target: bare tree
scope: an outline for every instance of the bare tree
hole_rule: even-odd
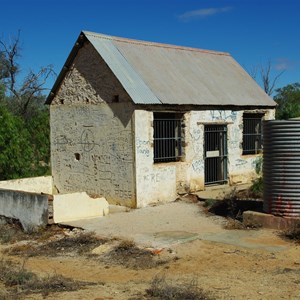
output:
[[[250,76],[257,81],[260,81],[262,84],[265,92],[269,95],[271,95],[274,91],[277,82],[280,77],[285,71],[285,69],[274,76],[271,75],[272,65],[271,61],[269,60],[265,65],[261,64],[256,66],[252,66],[252,67],[249,71]]]
[[[39,97],[46,88],[44,87],[47,80],[51,75],[56,75],[51,64],[45,67],[41,67],[37,72],[30,70],[21,83],[19,84],[18,76],[20,72],[20,68],[17,62],[20,55],[20,30],[16,36],[9,42],[5,42],[0,39],[0,79],[10,93],[15,102],[17,106],[16,108],[21,115],[26,115],[30,103],[34,101],[38,97]]]

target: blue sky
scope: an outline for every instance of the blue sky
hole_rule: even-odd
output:
[[[1,17],[0,22],[0,38],[7,41],[21,29],[21,44],[22,48],[20,64],[25,71],[52,64],[56,72],[60,71],[81,30],[85,30],[124,37],[199,48],[229,52],[246,70],[251,71],[256,65],[265,65],[270,60],[272,65],[272,76],[284,71],[277,83],[277,87],[300,81],[300,1],[296,0],[102,0],[0,0]],[[51,87],[54,79],[48,82],[47,86]]]

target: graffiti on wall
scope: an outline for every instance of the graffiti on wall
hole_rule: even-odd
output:
[[[224,121],[229,122],[227,121],[234,122],[235,122],[237,118],[237,113],[236,111],[218,110],[210,110],[210,114],[211,120],[209,121]]]
[[[103,195],[114,200],[128,200],[134,198],[133,156],[132,149],[131,122],[125,127],[107,106],[103,105],[99,107],[75,107],[71,110],[66,110],[62,107],[56,107],[56,112],[52,114],[53,118],[52,124],[56,124],[60,123],[60,126],[52,126],[52,159],[54,179],[56,185],[61,192],[83,190],[91,193]],[[68,130],[64,130],[67,126]]]
[[[137,154],[143,155],[147,157],[151,156],[150,155],[150,151],[149,147],[150,143],[149,140],[142,140],[138,138],[137,137],[135,142],[136,150]]]
[[[192,163],[192,167],[194,171],[195,172],[199,174],[203,175],[204,171],[204,161],[203,159],[201,160],[194,160]]]

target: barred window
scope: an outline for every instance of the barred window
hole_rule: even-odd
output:
[[[183,155],[183,149],[182,145],[183,141],[183,129],[182,114],[168,113],[154,113],[153,129],[154,131],[154,163],[163,162],[172,162],[180,160]]]
[[[243,155],[254,154],[256,154],[261,153],[262,147],[262,119],[264,115],[263,114],[245,113],[243,115]]]

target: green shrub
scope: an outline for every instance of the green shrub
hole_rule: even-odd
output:
[[[263,179],[264,178],[260,177],[255,180],[250,188],[250,195],[254,198],[262,198],[263,196]]]

